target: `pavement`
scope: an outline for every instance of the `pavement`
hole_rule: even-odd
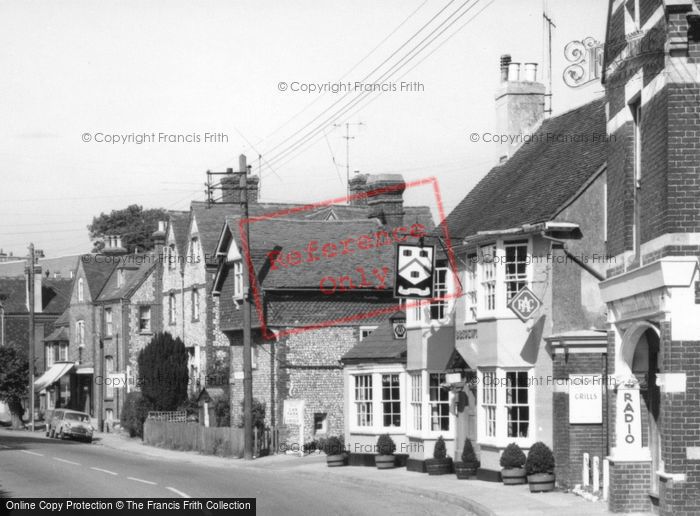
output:
[[[592,502],[568,492],[530,493],[528,486],[505,486],[499,483],[476,480],[458,480],[454,475],[434,476],[408,471],[404,468],[381,470],[371,467],[353,467],[327,468],[324,455],[310,455],[303,457],[296,455],[275,455],[250,461],[202,455],[195,452],[174,451],[145,445],[139,440],[116,434],[99,434],[96,443],[101,446],[164,459],[176,459],[214,466],[278,472],[292,478],[322,479],[326,482],[352,484],[366,489],[380,487],[390,492],[429,498],[439,502],[455,505],[479,516],[584,516],[613,514],[608,511],[606,502]]]
[[[415,494],[395,495],[380,485],[359,487],[355,484],[318,475],[296,474],[293,464],[301,460],[283,456],[276,460],[248,462],[152,448],[114,434],[102,435],[92,444],[47,438],[42,432],[0,430],[0,491],[8,498],[129,498],[190,498],[216,500],[223,498],[256,498],[256,514],[263,516],[283,514],[293,516],[302,516],[398,514],[404,516],[474,516],[471,512],[458,505]],[[318,456],[312,458],[320,466],[324,458]]]

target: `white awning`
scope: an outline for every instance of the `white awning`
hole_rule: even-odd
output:
[[[34,388],[35,392],[41,391],[57,381],[74,367],[74,362],[58,362],[51,366],[51,368],[41,375],[34,383]]]
[[[90,375],[94,374],[94,368],[92,367],[78,367],[76,370],[76,374],[81,375]]]

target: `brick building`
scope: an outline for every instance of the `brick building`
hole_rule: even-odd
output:
[[[615,388],[610,391],[610,508],[618,512],[656,509],[663,515],[699,514],[700,510],[700,428],[697,417],[697,401],[700,394],[698,260],[700,253],[700,38],[700,11],[696,0],[644,0],[623,2],[610,0],[603,81],[607,96],[607,131],[615,139],[608,148],[607,216],[608,252],[617,258],[599,287],[608,308],[608,372],[615,377]]]

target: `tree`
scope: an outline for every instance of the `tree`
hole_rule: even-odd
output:
[[[102,213],[93,219],[92,223],[87,226],[90,238],[93,242],[93,252],[100,252],[105,246],[103,235],[122,235],[122,245],[132,254],[137,248],[141,252],[153,249],[154,245],[151,234],[157,229],[159,220],[165,220],[167,216],[167,210],[160,208],[144,210],[142,206],[134,204],[122,210],[112,210],[110,214]]]
[[[144,398],[151,404],[152,410],[161,411],[174,411],[187,399],[188,377],[188,353],[183,342],[180,338],[174,339],[169,332],[155,334],[149,344],[139,352],[138,359],[139,381]]]
[[[13,428],[20,428],[22,425],[22,417],[24,410],[22,403],[22,399],[28,395],[28,379],[29,367],[28,360],[23,350],[18,349],[12,346],[0,347],[0,401],[6,402],[12,416],[12,424]]]

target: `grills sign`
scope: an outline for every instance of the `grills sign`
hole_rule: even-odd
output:
[[[435,247],[406,244],[398,244],[396,254],[396,275],[394,289],[394,296],[400,298],[409,298],[428,299],[433,297],[433,278],[435,254]]]
[[[524,322],[531,318],[534,313],[541,307],[542,303],[529,288],[524,287],[516,293],[508,304],[508,308]]]

